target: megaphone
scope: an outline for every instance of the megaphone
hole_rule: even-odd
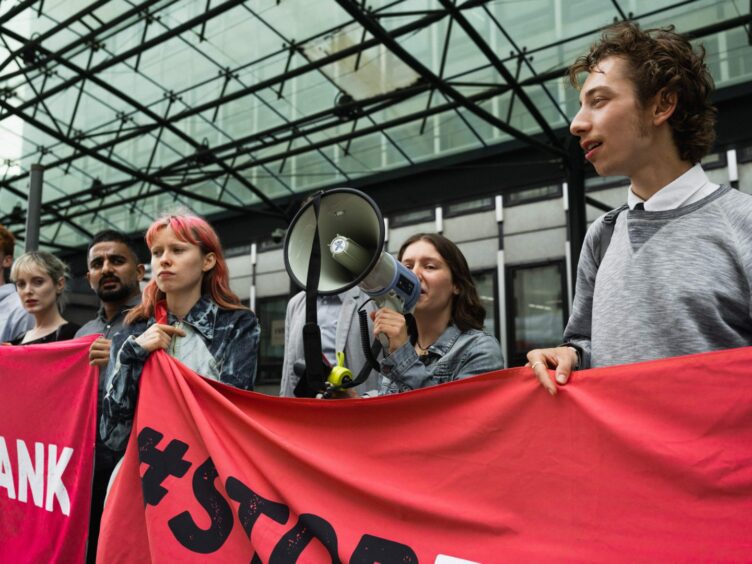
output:
[[[420,296],[420,283],[415,274],[400,263],[391,255],[383,251],[385,240],[385,230],[383,216],[374,201],[364,193],[351,188],[337,188],[322,193],[319,198],[318,217],[312,200],[301,208],[292,220],[287,232],[284,247],[284,259],[287,272],[297,285],[306,288],[309,267],[315,235],[318,228],[321,261],[318,287],[314,289],[321,295],[338,294],[357,285],[381,307],[388,306],[402,313],[412,313]]]

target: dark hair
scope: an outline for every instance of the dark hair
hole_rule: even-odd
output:
[[[459,291],[453,298],[452,309],[452,322],[462,331],[473,329],[482,330],[486,312],[480,301],[476,288],[471,276],[469,267],[464,256],[455,243],[440,234],[430,233],[419,233],[408,238],[402,245],[398,254],[398,259],[401,260],[407,248],[414,243],[423,240],[432,244],[449,267],[452,277],[452,281]]]
[[[695,51],[688,39],[674,32],[674,26],[642,31],[635,23],[621,22],[605,28],[599,42],[592,45],[590,51],[576,60],[569,70],[569,78],[573,86],[580,87],[576,76],[581,72],[592,72],[602,60],[614,56],[620,57],[628,62],[638,102],[643,106],[660,92],[676,95],[677,101],[676,109],[668,120],[681,159],[695,164],[710,151],[715,139],[716,111],[710,99],[714,86],[712,78],[704,61],[705,49],[701,46]]]
[[[0,225],[0,251],[2,251],[5,256],[13,256],[14,252],[15,241],[15,237],[12,232],[2,225]]]
[[[124,244],[131,252],[137,264],[141,262],[138,250],[133,240],[122,232],[111,229],[106,229],[95,234],[89,243],[87,249],[87,257],[93,246],[99,243],[106,242],[114,242]]]

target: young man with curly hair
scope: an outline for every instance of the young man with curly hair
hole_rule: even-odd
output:
[[[728,186],[711,183],[698,161],[711,150],[714,139],[715,110],[709,100],[714,86],[704,61],[704,49],[697,50],[672,28],[642,31],[633,23],[620,23],[605,30],[600,42],[570,68],[570,80],[580,91],[581,107],[571,124],[570,132],[579,138],[586,157],[601,176],[626,175],[632,182],[627,195],[628,208],[617,214],[611,226],[601,217],[588,229],[579,264],[573,309],[560,347],[529,351],[528,364],[547,391],[556,395],[557,385],[567,383],[571,370],[651,360],[661,358],[752,345],[752,197]],[[577,76],[582,72],[588,73],[580,88]],[[555,384],[546,368],[555,369]],[[601,257],[601,245],[609,245]],[[610,230],[610,243],[605,242]]]

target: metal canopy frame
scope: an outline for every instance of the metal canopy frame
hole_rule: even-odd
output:
[[[581,155],[569,148],[565,133],[571,108],[562,97],[559,83],[566,72],[566,51],[590,42],[603,26],[621,18],[651,23],[691,9],[727,14],[687,31],[689,37],[705,37],[739,27],[749,36],[752,7],[745,13],[728,13],[727,1],[693,0],[658,2],[654,9],[633,15],[619,0],[594,1],[602,12],[596,25],[567,34],[560,31],[533,45],[526,45],[526,31],[492,0],[385,0],[368,6],[361,0],[317,0],[314,4],[331,16],[332,24],[307,27],[304,18],[277,18],[275,10],[295,10],[303,0],[176,0],[65,2],[50,7],[42,0],[25,0],[0,10],[0,45],[8,53],[0,59],[0,126],[13,116],[24,122],[23,154],[7,161],[0,183],[0,223],[22,234],[30,166],[39,162],[47,171],[41,213],[42,245],[60,251],[83,245],[96,227],[107,226],[129,231],[152,218],[157,207],[176,204],[210,215],[271,218],[283,223],[290,217],[284,203],[316,188],[443,156],[419,152],[411,145],[448,143],[430,124],[455,122],[456,130],[468,136],[468,151],[514,140],[536,149],[546,159],[565,163],[571,180],[582,178]],[[411,84],[385,88],[355,99],[332,70],[353,61],[352,74],[368,64],[399,65],[416,76]],[[178,88],[144,61],[177,44],[209,70],[186,85],[180,77]],[[236,20],[273,38],[242,59],[214,47],[222,40],[244,42],[249,38],[232,34]],[[330,105],[311,105],[310,111],[286,111],[281,107],[317,88],[335,93]],[[257,127],[241,132],[224,113],[228,107],[242,115],[246,104],[263,117]],[[323,171],[321,181],[296,182],[295,158],[305,158]],[[130,74],[162,96],[141,96],[113,80],[114,73]],[[313,59],[306,49],[349,34],[359,38]],[[356,147],[366,142],[380,146],[381,165],[352,169],[372,147]],[[580,193],[570,204],[585,208],[584,190],[570,185],[569,194]],[[91,120],[83,107],[96,103],[102,117]],[[128,209],[128,222],[103,211]],[[414,50],[418,38],[434,38],[425,50]],[[567,6],[559,0],[536,0],[533,4]],[[465,68],[454,53],[472,53]],[[129,158],[136,146],[148,158]],[[411,138],[394,134],[411,127]],[[447,155],[463,148],[449,146]],[[208,134],[199,140],[195,130]],[[307,81],[307,90],[295,81]]]

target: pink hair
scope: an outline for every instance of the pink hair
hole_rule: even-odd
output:
[[[218,236],[211,226],[203,219],[195,216],[187,215],[172,215],[162,217],[153,222],[146,232],[145,239],[147,247],[151,248],[154,238],[159,230],[170,227],[178,239],[185,242],[199,247],[204,254],[214,253],[216,260],[215,266],[209,271],[204,274],[201,290],[203,296],[208,294],[217,305],[224,309],[245,309],[240,300],[229,287],[229,273]],[[143,290],[141,304],[130,311],[124,320],[126,324],[153,316],[156,304],[165,298],[165,294],[157,287],[156,280],[152,279]]]

